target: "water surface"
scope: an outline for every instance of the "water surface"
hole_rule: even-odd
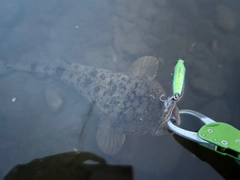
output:
[[[215,1],[159,0],[97,0],[83,1],[71,0],[67,1],[59,0],[43,0],[35,3],[29,0],[2,0],[0,6],[0,58],[4,61],[20,61],[24,59],[46,59],[51,61],[62,60],[69,63],[73,62],[123,73],[139,57],[149,55],[157,57],[160,61],[160,65],[156,79],[161,83],[167,92],[171,95],[171,74],[177,59],[181,57],[185,60],[187,70],[184,96],[178,104],[179,109],[186,108],[196,110],[218,121],[226,122],[240,129],[238,92],[239,92],[238,76],[240,31],[239,20],[239,1]],[[7,172],[17,164],[27,163],[33,159],[68,151],[79,150],[91,151],[105,158],[109,163],[118,164],[129,164],[134,167],[135,179],[222,179],[239,168],[230,161],[185,140],[170,134],[158,137],[148,135],[137,137],[129,136],[120,152],[113,156],[105,155],[98,149],[95,138],[95,134],[99,117],[91,110],[92,106],[86,99],[73,89],[62,82],[22,72],[14,72],[1,77],[0,82],[0,177],[4,177]],[[49,87],[59,94],[63,102],[62,106],[55,113],[46,103],[45,92]],[[183,119],[183,124],[194,131],[198,126],[193,122]],[[222,168],[221,164],[229,163],[228,168]],[[11,101],[15,96],[16,102]]]

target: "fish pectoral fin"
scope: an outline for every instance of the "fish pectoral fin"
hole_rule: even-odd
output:
[[[139,77],[146,76],[151,77],[153,79],[155,78],[157,73],[158,67],[158,62],[157,58],[156,58],[152,56],[145,56],[138,58],[133,64],[130,69],[133,76]]]
[[[112,129],[110,121],[107,117],[106,119],[102,119],[100,120],[96,136],[98,147],[99,145],[100,150],[107,154],[112,155],[117,153],[121,148],[124,143],[125,139],[125,134],[121,133],[122,132],[116,131],[113,127]]]

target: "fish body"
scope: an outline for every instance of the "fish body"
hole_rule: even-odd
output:
[[[156,118],[161,116],[162,112],[161,112],[163,104],[159,102],[159,98],[161,94],[165,93],[163,89],[160,84],[148,77],[138,77],[130,76],[120,73],[114,73],[106,70],[91,68],[84,66],[80,66],[79,68],[81,72],[89,72],[80,75],[79,77],[79,73],[73,73],[70,71],[65,71],[61,77],[61,79],[65,81],[70,83],[86,97],[90,102],[95,101],[97,106],[105,114],[110,118],[111,124],[113,128],[126,133],[130,133],[139,135],[144,134],[154,129],[153,128],[156,124]]]
[[[96,107],[101,110],[101,118],[96,137],[99,148],[104,152],[108,154],[114,154],[119,151],[125,140],[125,135],[127,134],[142,135],[148,133],[156,136],[164,133],[162,124],[163,118],[171,118],[173,111],[176,111],[177,124],[180,123],[177,106],[172,107],[170,113],[165,109],[164,102],[160,101],[159,97],[166,94],[163,88],[158,82],[154,80],[158,66],[158,61],[156,58],[149,56],[145,56],[135,61],[128,74],[122,73],[116,73],[108,70],[95,68],[78,64],[73,64],[45,62],[19,62],[14,65],[10,65],[11,68],[33,72],[43,73],[67,83],[71,85],[91,102],[95,102]]]

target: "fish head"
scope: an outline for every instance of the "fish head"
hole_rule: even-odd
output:
[[[160,136],[165,134],[169,134],[167,133],[171,132],[168,127],[167,122],[167,121],[171,120],[170,121],[177,126],[179,126],[181,122],[178,106],[177,108],[176,104],[172,110],[168,110],[167,113],[169,113],[170,114],[166,115],[166,110],[163,113],[160,119],[157,124],[154,128],[150,133],[152,134],[150,135],[156,136]]]

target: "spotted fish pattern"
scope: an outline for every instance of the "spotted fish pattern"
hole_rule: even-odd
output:
[[[68,64],[63,62],[35,61],[23,61],[8,65],[5,64],[6,68],[15,69],[46,74],[52,77],[60,80],[71,85],[72,86],[91,102],[95,102],[96,107],[101,111],[101,118],[96,136],[97,142],[100,149],[107,154],[114,154],[118,152],[124,143],[126,134],[135,135],[142,135],[149,133],[156,136],[166,133],[162,131],[166,125],[163,125],[167,118],[171,118],[173,115],[178,125],[180,122],[177,106],[172,107],[170,113],[166,110],[163,102],[159,100],[159,97],[166,94],[162,86],[156,81],[154,79],[156,75],[158,66],[158,61],[155,57],[149,56],[145,56],[136,60],[128,73],[117,73],[109,70],[101,69],[78,64]]]

